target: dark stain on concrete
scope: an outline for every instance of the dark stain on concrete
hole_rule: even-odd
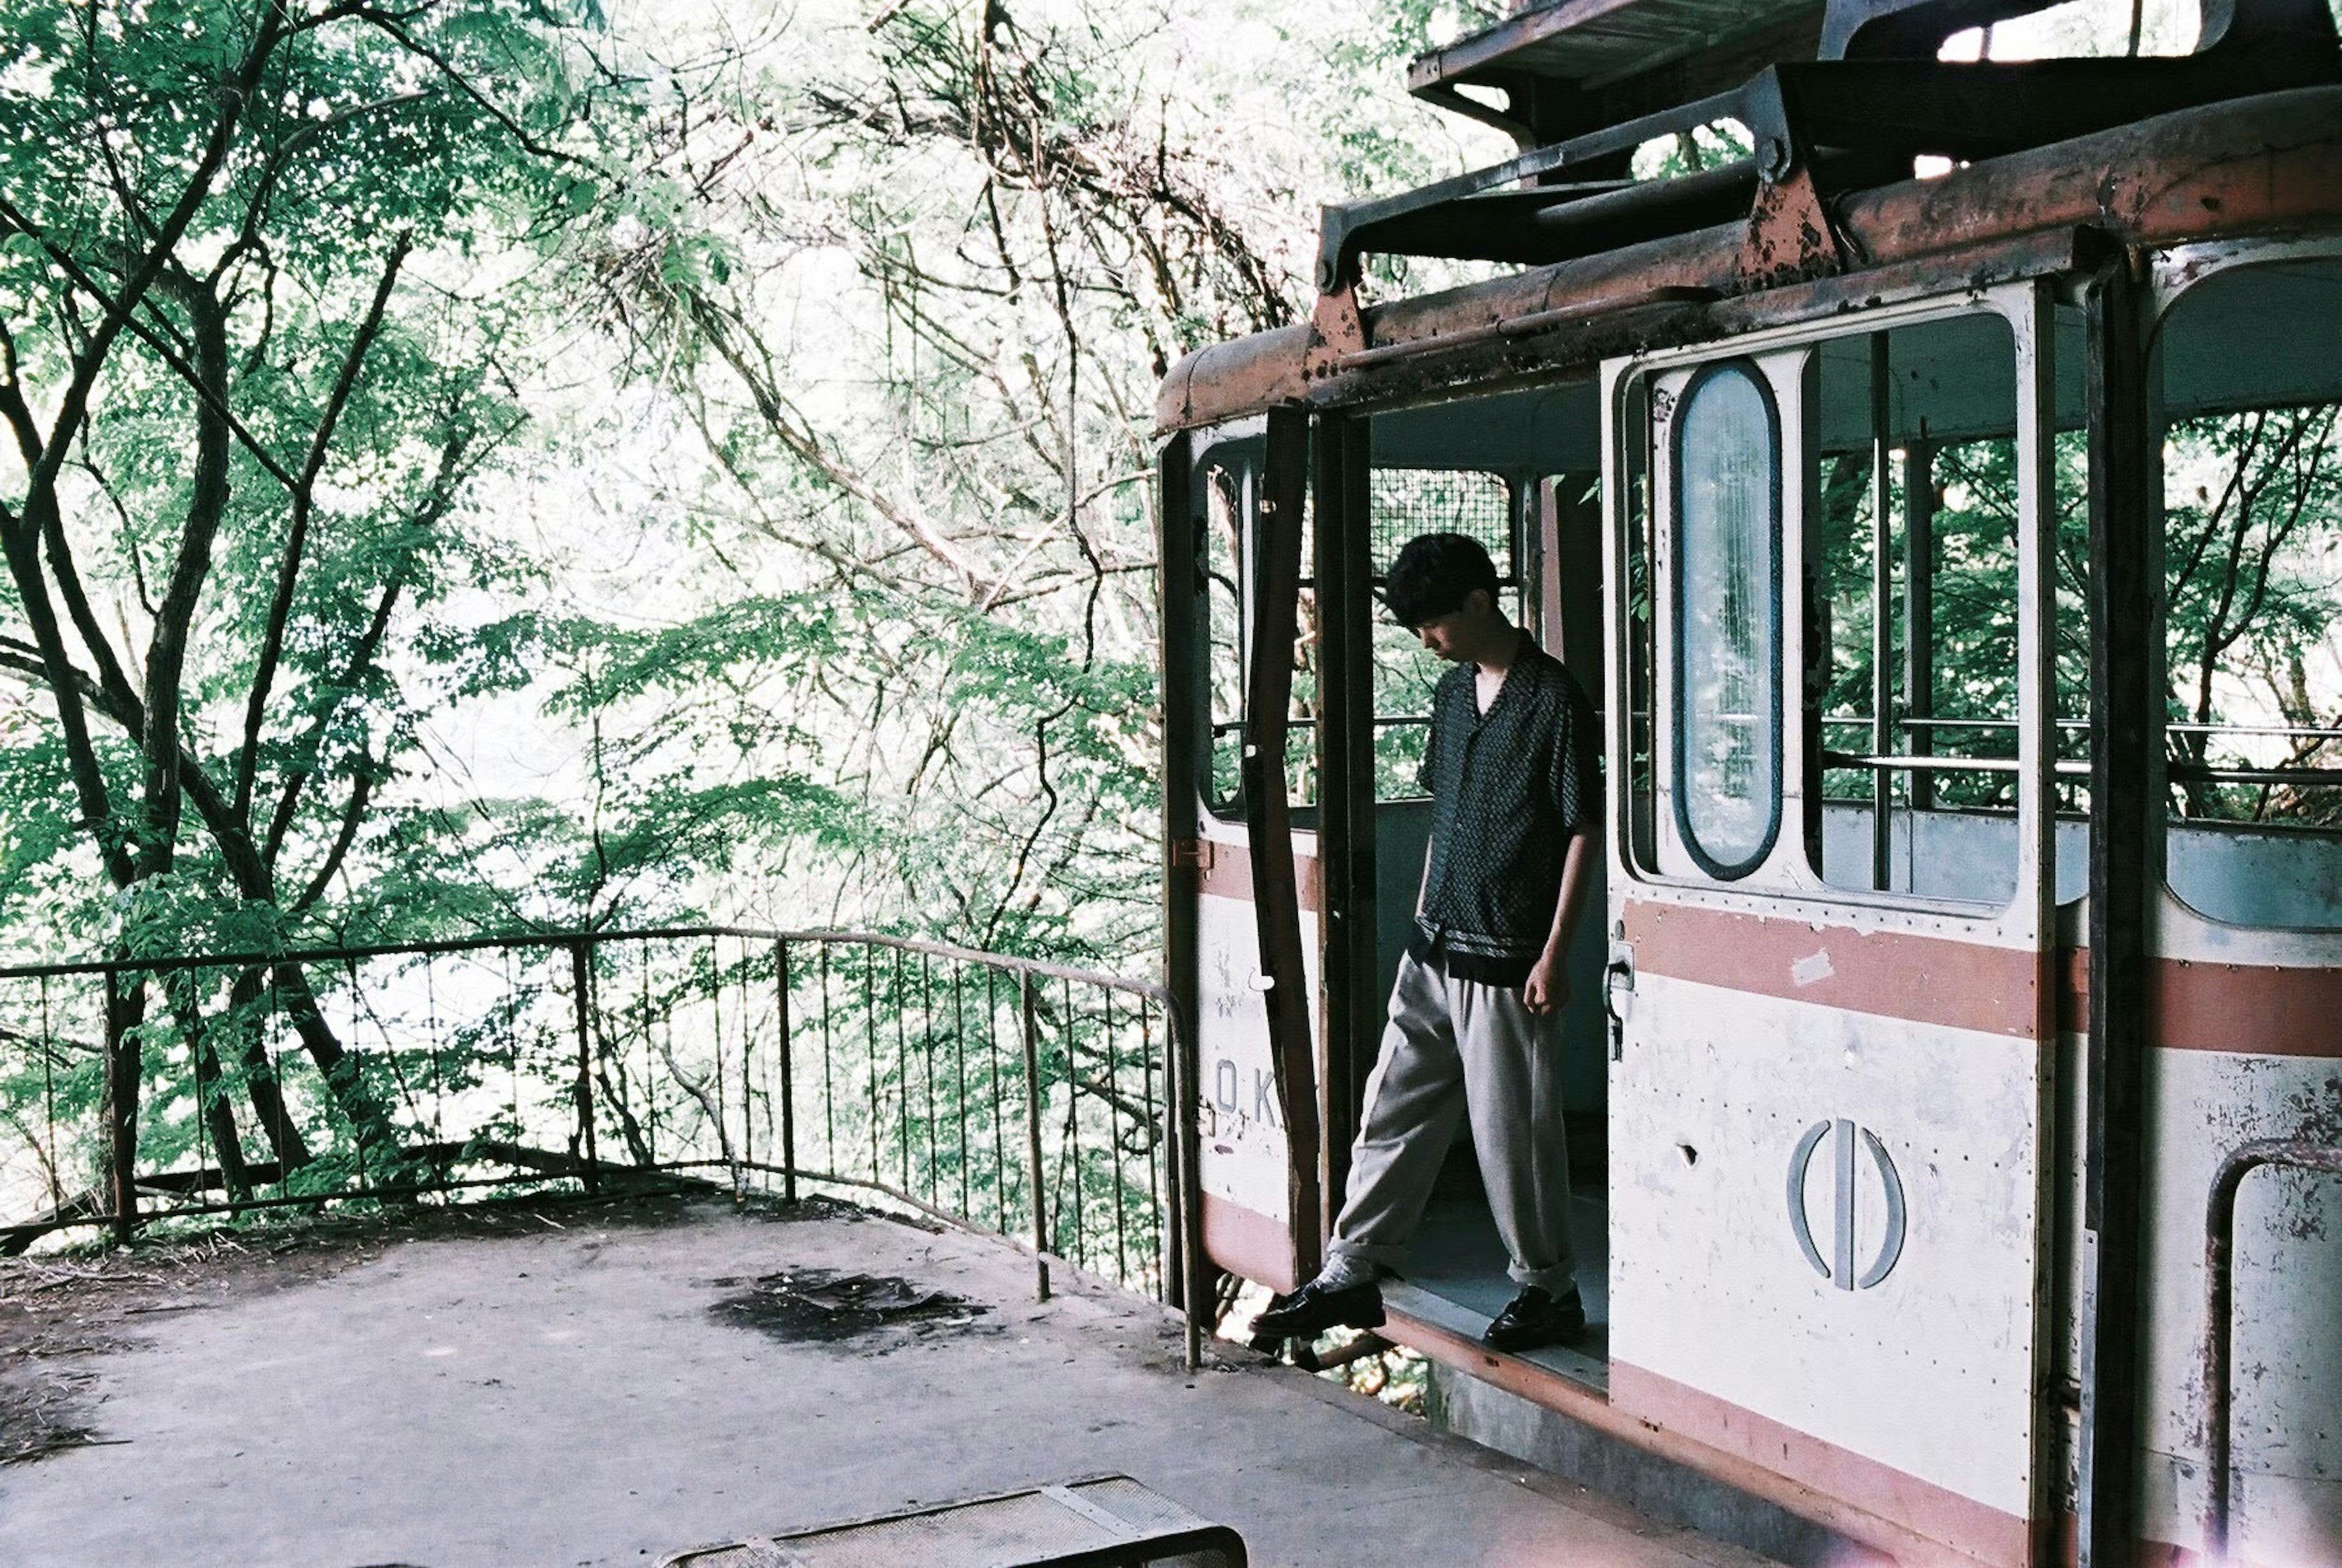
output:
[[[747,1280],[729,1276],[710,1282],[719,1286],[739,1287],[710,1305],[708,1313],[721,1323],[754,1329],[783,1342],[825,1343],[865,1341],[906,1327],[910,1334],[889,1335],[898,1343],[941,1329],[966,1327],[988,1309],[979,1303],[899,1278],[809,1269],[765,1274]],[[871,1346],[882,1353],[893,1345]]]

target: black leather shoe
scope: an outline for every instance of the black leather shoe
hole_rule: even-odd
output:
[[[1252,1327],[1255,1339],[1313,1339],[1334,1327],[1377,1328],[1386,1322],[1379,1285],[1371,1280],[1338,1288],[1328,1288],[1313,1280],[1301,1287],[1281,1305],[1258,1314]]]
[[[1521,1291],[1490,1323],[1483,1336],[1484,1343],[1499,1351],[1516,1353],[1564,1342],[1582,1333],[1586,1325],[1582,1299],[1574,1286],[1566,1297],[1557,1298],[1541,1288],[1528,1287]]]

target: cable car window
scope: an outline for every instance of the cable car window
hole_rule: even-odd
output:
[[[1249,474],[1216,464],[1208,470],[1201,489],[1205,511],[1198,559],[1204,581],[1209,733],[1208,801],[1215,813],[1231,811],[1239,796],[1246,666],[1242,621],[1247,532],[1241,524],[1249,512]]]
[[[1208,466],[1199,489],[1203,508],[1198,560],[1203,578],[1210,764],[1207,804],[1215,814],[1231,818],[1242,816],[1242,757],[1250,722],[1246,704],[1257,556],[1258,474],[1240,462]],[[1302,576],[1296,609],[1293,677],[1286,747],[1287,803],[1296,810],[1315,805],[1316,795],[1316,613],[1313,577]],[[1302,554],[1305,574],[1313,557],[1314,513],[1304,508]]]
[[[1975,312],[1825,342],[1817,355],[1815,438],[1809,454],[1807,551],[1816,624],[1807,640],[1810,690],[1820,694],[1807,739],[1821,768],[1821,801],[1806,825],[1814,870],[1831,886],[1999,904],[2014,896],[2017,872],[2019,456],[2015,334],[2001,315]]]
[[[1500,476],[1487,472],[1390,468],[1373,471],[1370,490],[1372,555],[1376,590],[1382,586],[1382,574],[1410,538],[1441,531],[1462,534],[1483,544],[1496,567],[1499,581],[1499,606],[1516,624],[1523,624],[1523,593],[1512,489]],[[1376,614],[1373,629],[1376,799],[1421,798],[1418,777],[1433,708],[1433,694],[1446,667],[1423,648],[1416,635]]]
[[[2167,873],[2172,891],[2201,913],[2236,924],[2342,928],[2342,260],[2307,259],[2241,266],[2214,274],[2179,296],[2158,335],[2164,424],[2161,449],[2165,579]]]
[[[1726,361],[1706,369],[1689,384],[1676,416],[1674,446],[1675,810],[1686,847],[1705,872],[1725,880],[1744,876],[1762,863],[1777,835],[1781,814],[1780,738],[1782,717],[1780,654],[1781,447],[1779,419],[1772,394],[1752,365]]]

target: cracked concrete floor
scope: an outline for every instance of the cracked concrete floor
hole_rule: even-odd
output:
[[[115,1324],[118,1345],[73,1358],[85,1423],[103,1443],[0,1470],[0,1563],[41,1568],[135,1564],[533,1568],[652,1563],[685,1546],[906,1506],[1119,1471],[1244,1533],[1256,1563],[1404,1568],[1445,1564],[1747,1565],[1759,1559],[1640,1516],[1292,1370],[1232,1362],[1185,1375],[1175,1325],[1156,1306],[1060,1272],[1056,1299],[1035,1304],[1030,1262],[997,1242],[872,1217],[775,1221],[699,1203],[658,1225],[576,1211],[522,1233],[394,1242],[351,1267],[260,1294],[195,1295]],[[709,1313],[732,1279],[806,1268],[895,1274],[968,1298],[987,1310],[832,1343],[782,1341]]]

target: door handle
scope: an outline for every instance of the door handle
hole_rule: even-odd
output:
[[[1622,941],[1613,941],[1603,977],[1604,1003],[1608,1027],[1612,1061],[1622,1060],[1624,1026],[1631,1017],[1635,1000],[1636,976],[1632,945]]]

